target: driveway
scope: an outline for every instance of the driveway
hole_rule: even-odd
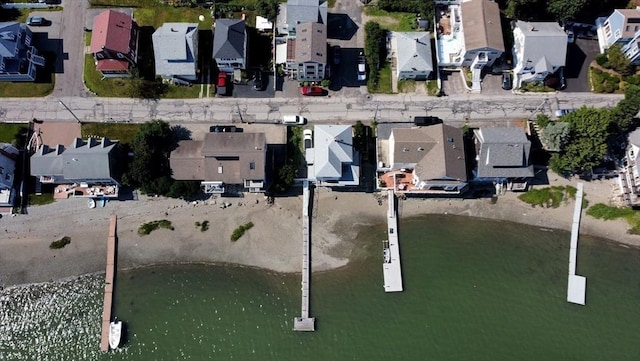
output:
[[[589,65],[594,59],[599,52],[598,41],[596,40],[577,38],[574,44],[568,44],[566,65],[564,70],[567,85],[564,91],[571,92],[590,92],[590,88],[588,82],[588,73]]]
[[[442,87],[444,95],[466,94],[469,92],[465,86],[463,76],[460,71],[446,71],[440,70],[441,77],[442,83]]]
[[[497,75],[487,73],[482,80],[482,94],[490,95],[491,94],[508,94],[510,91],[502,89],[502,74],[495,74]]]

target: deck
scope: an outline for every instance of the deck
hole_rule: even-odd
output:
[[[399,292],[403,291],[399,244],[397,214],[395,208],[395,196],[393,190],[388,190],[388,209],[387,213],[388,229],[388,244],[391,258],[389,262],[383,262],[383,266],[384,286],[385,292]]]
[[[574,214],[571,233],[568,277],[567,302],[585,305],[586,285],[586,278],[582,276],[576,275],[577,253],[579,228],[580,223],[583,199],[583,183],[578,183],[577,186],[576,198],[574,210]]]
[[[315,318],[309,317],[310,275],[311,271],[310,266],[311,259],[310,258],[310,229],[309,225],[310,219],[309,212],[311,191],[310,190],[309,181],[305,180],[303,190],[303,213],[302,256],[302,272],[301,291],[302,295],[301,304],[301,316],[294,319],[294,331],[315,331]]]
[[[109,350],[109,333],[111,318],[114,286],[115,272],[116,235],[117,216],[112,215],[110,221],[109,234],[107,240],[107,254],[105,279],[104,300],[103,308],[101,340],[100,347],[101,351],[106,352]]]

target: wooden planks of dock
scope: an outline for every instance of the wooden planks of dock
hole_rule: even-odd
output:
[[[310,195],[311,194],[309,182],[305,180],[303,190],[303,207],[302,262],[302,273],[301,290],[302,294],[301,305],[301,317],[296,317],[294,320],[294,331],[315,331],[315,318],[309,316],[310,279],[310,251],[310,219],[309,215]]]
[[[105,281],[104,296],[101,340],[100,347],[101,351],[106,352],[109,350],[109,333],[111,318],[112,307],[114,286],[115,270],[116,235],[117,216],[113,214],[110,219],[109,234],[107,240],[107,253],[106,266]]]

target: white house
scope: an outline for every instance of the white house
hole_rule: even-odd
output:
[[[163,79],[180,84],[188,84],[197,80],[198,38],[198,26],[194,23],[165,23],[152,34],[155,62],[155,67],[156,75],[160,75]]]
[[[567,35],[563,29],[555,22],[531,22],[517,21],[513,30],[514,42],[513,52],[514,72],[515,77],[514,82],[516,88],[520,86],[522,82],[542,81],[549,75],[554,73],[561,67],[565,66],[567,51]]]
[[[430,75],[433,69],[430,34],[429,32],[394,32],[391,36],[391,41],[395,43],[391,45],[397,60],[396,72],[398,79],[407,79],[426,80]]]
[[[317,184],[328,186],[353,186],[359,184],[359,176],[360,172],[359,161],[359,155],[353,146],[353,133],[352,126],[348,125],[314,125],[314,147],[310,149],[313,153],[312,157],[314,160],[313,164],[309,166],[309,177],[319,183]]]

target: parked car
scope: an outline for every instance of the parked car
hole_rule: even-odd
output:
[[[304,86],[300,88],[300,90],[301,94],[307,96],[321,96],[326,95],[326,93],[324,89],[320,86]]]
[[[341,50],[340,46],[336,45],[332,47],[333,61],[334,64],[340,64],[341,58]]]
[[[502,89],[507,90],[513,89],[512,88],[512,80],[511,73],[506,72],[502,74]]]
[[[282,119],[282,124],[289,125],[303,125],[307,123],[307,119],[299,115],[284,115]]]
[[[227,94],[228,78],[226,73],[224,72],[220,72],[218,76],[217,85],[217,94],[221,95],[225,95]]]
[[[574,30],[566,30],[567,38],[567,42],[570,43],[574,43],[575,41],[575,35],[573,31]]]
[[[559,109],[555,111],[555,116],[559,118],[560,118],[570,113],[575,111],[575,109]]]
[[[38,16],[31,16],[33,17],[28,17],[26,21],[26,24],[32,26],[43,26],[47,25],[47,22],[45,18]]]
[[[313,133],[311,129],[305,129],[303,132],[303,137],[304,145],[305,149],[311,148],[313,147],[312,142],[312,137]]]
[[[359,54],[358,58],[357,67],[357,77],[358,81],[366,81],[366,63],[364,55],[365,54],[361,51]]]
[[[232,126],[226,125],[215,125],[210,127],[210,132],[218,133],[221,132],[242,132],[242,128],[237,128],[236,126],[230,125]]]
[[[263,75],[262,71],[258,70],[255,74],[255,77],[253,81],[253,89],[259,91],[265,90],[264,89]]]
[[[439,118],[434,116],[418,116],[414,117],[414,125],[419,126],[425,126],[437,124],[441,124],[442,122],[443,121]]]

